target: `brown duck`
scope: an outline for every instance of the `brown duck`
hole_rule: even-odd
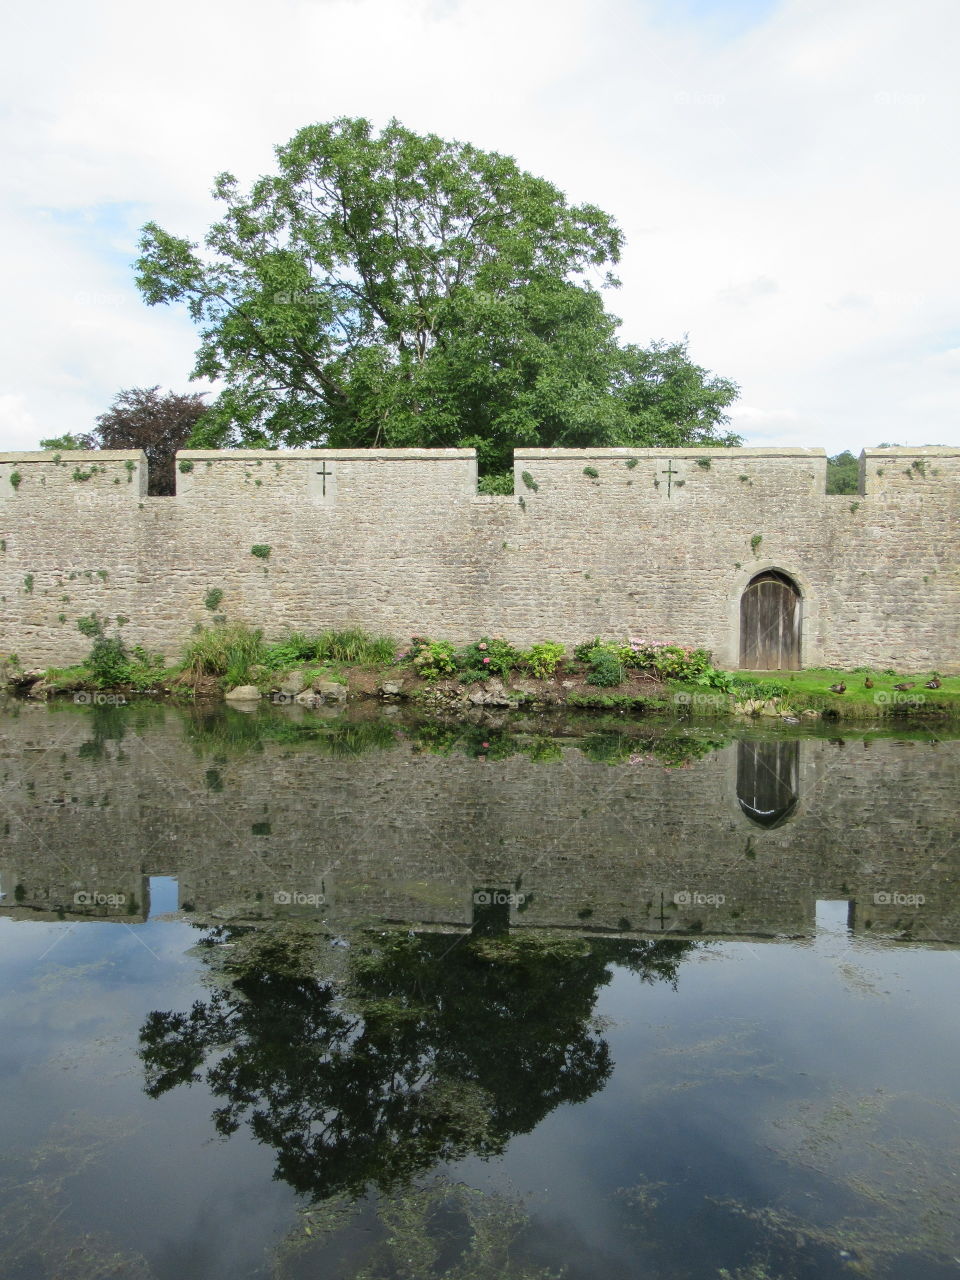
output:
[[[930,689],[939,689],[941,686],[941,680],[935,676],[926,682],[924,687]]]
[[[874,687],[874,683],[871,678],[867,677],[864,682],[864,686],[862,687],[869,689]]]
[[[842,694],[846,691],[846,687],[845,683],[841,682],[840,683],[830,686],[828,691],[838,694]]]
[[[893,689],[897,691],[906,691],[914,687],[914,683],[903,682],[893,685]]]

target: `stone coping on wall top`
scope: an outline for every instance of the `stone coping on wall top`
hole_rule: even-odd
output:
[[[299,460],[325,459],[334,461],[357,460],[371,461],[430,460],[441,461],[459,459],[475,460],[477,451],[472,448],[393,448],[353,449],[321,448],[307,449],[270,450],[264,449],[197,450],[180,450],[176,455],[178,459],[254,462],[268,459]]]
[[[863,448],[861,457],[877,458],[905,456],[910,457],[960,457],[960,446],[894,446],[882,448]]]
[[[718,458],[775,457],[826,458],[826,451],[822,448],[764,447],[727,448],[719,447],[654,448],[641,448],[617,447],[612,448],[555,449],[547,448],[518,449],[514,451],[515,461],[528,460],[558,460],[595,458],[602,459],[677,457],[676,458],[709,456]]]
[[[134,460],[146,464],[146,454],[141,450],[70,450],[62,450],[6,452],[0,453],[0,463],[50,463],[58,459],[63,463],[70,461],[79,462],[90,462]]]

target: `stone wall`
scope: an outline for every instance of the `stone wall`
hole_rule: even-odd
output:
[[[146,876],[176,876],[181,900],[205,916],[270,918],[288,910],[274,903],[276,893],[324,894],[325,904],[306,913],[336,923],[398,921],[434,928],[468,928],[476,915],[475,893],[492,888],[523,897],[508,908],[511,926],[758,937],[811,935],[818,900],[849,900],[854,931],[869,936],[892,932],[925,944],[960,941],[960,818],[956,804],[960,743],[808,738],[797,741],[797,805],[780,825],[767,829],[746,815],[738,799],[740,760],[735,742],[681,768],[667,768],[652,756],[617,765],[598,763],[571,744],[551,763],[518,756],[498,761],[420,751],[400,734],[395,746],[340,759],[305,746],[264,740],[240,750],[202,726],[201,717],[171,709],[127,708],[110,716],[68,705],[25,704],[16,716],[0,716],[0,768],[4,789],[4,831],[0,846],[0,886],[3,912],[125,919],[132,898],[141,919],[147,903]],[[74,905],[76,891],[126,896],[127,905],[113,911]]]
[[[127,640],[174,657],[194,625],[212,620],[203,601],[212,588],[224,592],[218,612],[265,628],[268,636],[356,624],[405,639],[415,632],[462,641],[499,633],[520,644],[550,638],[571,645],[596,634],[704,645],[728,668],[739,663],[739,597],[754,574],[771,567],[791,576],[803,596],[802,663],[960,672],[960,448],[866,450],[861,460],[861,494],[828,497],[822,449],[524,450],[516,452],[514,496],[478,497],[473,450],[188,451],[179,455],[176,497],[147,498],[145,457],[127,452],[0,454],[0,648],[32,666],[79,660],[89,646],[75,622],[93,611],[122,623]],[[270,547],[267,559],[252,554],[252,546]]]

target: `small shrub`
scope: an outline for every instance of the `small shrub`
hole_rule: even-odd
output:
[[[23,583],[26,594],[32,593],[34,584],[34,576],[31,572],[24,576]]]
[[[541,642],[532,646],[522,654],[522,661],[536,679],[545,679],[554,675],[558,666],[564,655],[564,646],[558,643],[550,642]]]
[[[99,635],[103,634],[103,623],[96,613],[78,618],[77,623],[78,630],[84,635],[89,638],[94,638]]]
[[[661,679],[696,681],[710,669],[710,652],[702,648],[647,642],[637,639],[631,639],[627,647],[629,655],[627,661],[630,666],[652,671]]]
[[[409,657],[415,671],[426,679],[437,679],[455,674],[457,670],[456,649],[452,643],[443,641],[431,641],[423,637],[413,637]]]
[[[482,637],[479,641],[462,649],[456,653],[456,667],[466,681],[482,679],[494,674],[504,679],[508,678],[512,670],[522,663],[522,653],[500,637],[494,638]]]
[[[314,657],[324,661],[365,665],[391,665],[396,659],[396,645],[392,638],[384,636],[372,636],[360,628],[349,628],[341,630],[327,630],[317,638]]]
[[[222,601],[224,593],[222,589],[216,588],[209,589],[204,598],[204,605],[210,612],[215,612]]]
[[[624,680],[624,668],[617,650],[606,646],[600,646],[591,652],[589,664],[589,672],[586,677],[586,683],[599,687],[608,687],[618,685]]]
[[[705,470],[711,468],[711,457],[702,457],[697,459],[697,464],[700,468]]]
[[[391,665],[396,661],[396,643],[391,637],[371,635],[359,628],[350,628],[342,630],[328,630],[315,637],[310,637],[299,631],[265,649],[262,662],[272,671],[288,670],[304,663],[343,663],[374,666]]]
[[[578,645],[574,648],[573,655],[575,660],[582,663],[589,662],[591,652],[596,648],[602,646],[603,642],[599,636],[595,636],[594,638]]]
[[[126,677],[124,682],[141,691],[154,688],[163,677],[165,665],[163,655],[159,654],[149,654],[143,647],[138,645],[133,648],[128,664]]]
[[[750,544],[752,552],[756,555],[763,540],[762,535],[756,534],[750,538]]]
[[[599,479],[599,472],[594,466],[586,466],[583,470],[584,475],[591,479]]]
[[[135,465],[134,461],[130,459],[126,459],[124,464],[127,474],[127,481],[128,483],[132,482],[135,469]]]
[[[638,464],[639,460],[634,457],[626,459],[625,464],[626,467],[631,470],[635,468]]]
[[[262,631],[251,629],[244,623],[234,623],[229,625],[202,629],[188,645],[184,655],[184,667],[196,680],[203,676],[222,677],[230,686],[249,682],[249,667],[262,662],[264,651]]]
[[[10,475],[9,479],[14,490],[18,490],[23,478],[20,473],[14,470]]]
[[[538,491],[539,485],[534,479],[529,471],[523,471],[521,474],[521,478],[525,486],[532,491]]]
[[[72,480],[82,482],[87,480],[96,474],[97,467],[91,466],[88,471],[84,471],[79,467],[75,467],[72,473]]]
[[[261,559],[265,559],[269,558],[271,551],[271,546],[264,544],[254,544],[251,548],[251,554],[255,557]]]
[[[122,639],[118,636],[109,637],[100,633],[94,639],[91,651],[84,664],[90,672],[95,682],[102,687],[110,687],[127,683],[129,672],[128,656]]]
[[[188,474],[194,470],[194,462],[190,459],[180,459],[178,466],[179,471],[184,474]]]
[[[498,495],[509,496],[514,494],[514,479],[512,471],[481,476],[478,481],[478,492],[482,495]]]
[[[281,671],[290,670],[304,663],[316,660],[318,656],[319,642],[316,638],[312,639],[300,632],[294,632],[289,637],[265,648],[262,662],[270,671]]]

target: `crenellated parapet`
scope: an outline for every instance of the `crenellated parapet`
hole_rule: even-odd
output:
[[[0,453],[0,648],[29,664],[67,663],[87,652],[76,620],[93,612],[124,628],[129,641],[173,656],[194,627],[211,623],[207,600],[218,593],[218,615],[264,627],[269,635],[352,624],[404,638],[415,632],[462,640],[500,633],[521,644],[548,638],[573,644],[595,633],[704,645],[727,667],[740,665],[743,599],[765,574],[771,596],[793,590],[798,663],[883,666],[960,671],[960,448],[866,450],[857,495],[826,495],[826,452],[787,448],[516,450],[514,494],[501,497],[478,496],[474,449],[182,451],[177,459],[175,496],[147,497],[147,459],[138,451]]]

